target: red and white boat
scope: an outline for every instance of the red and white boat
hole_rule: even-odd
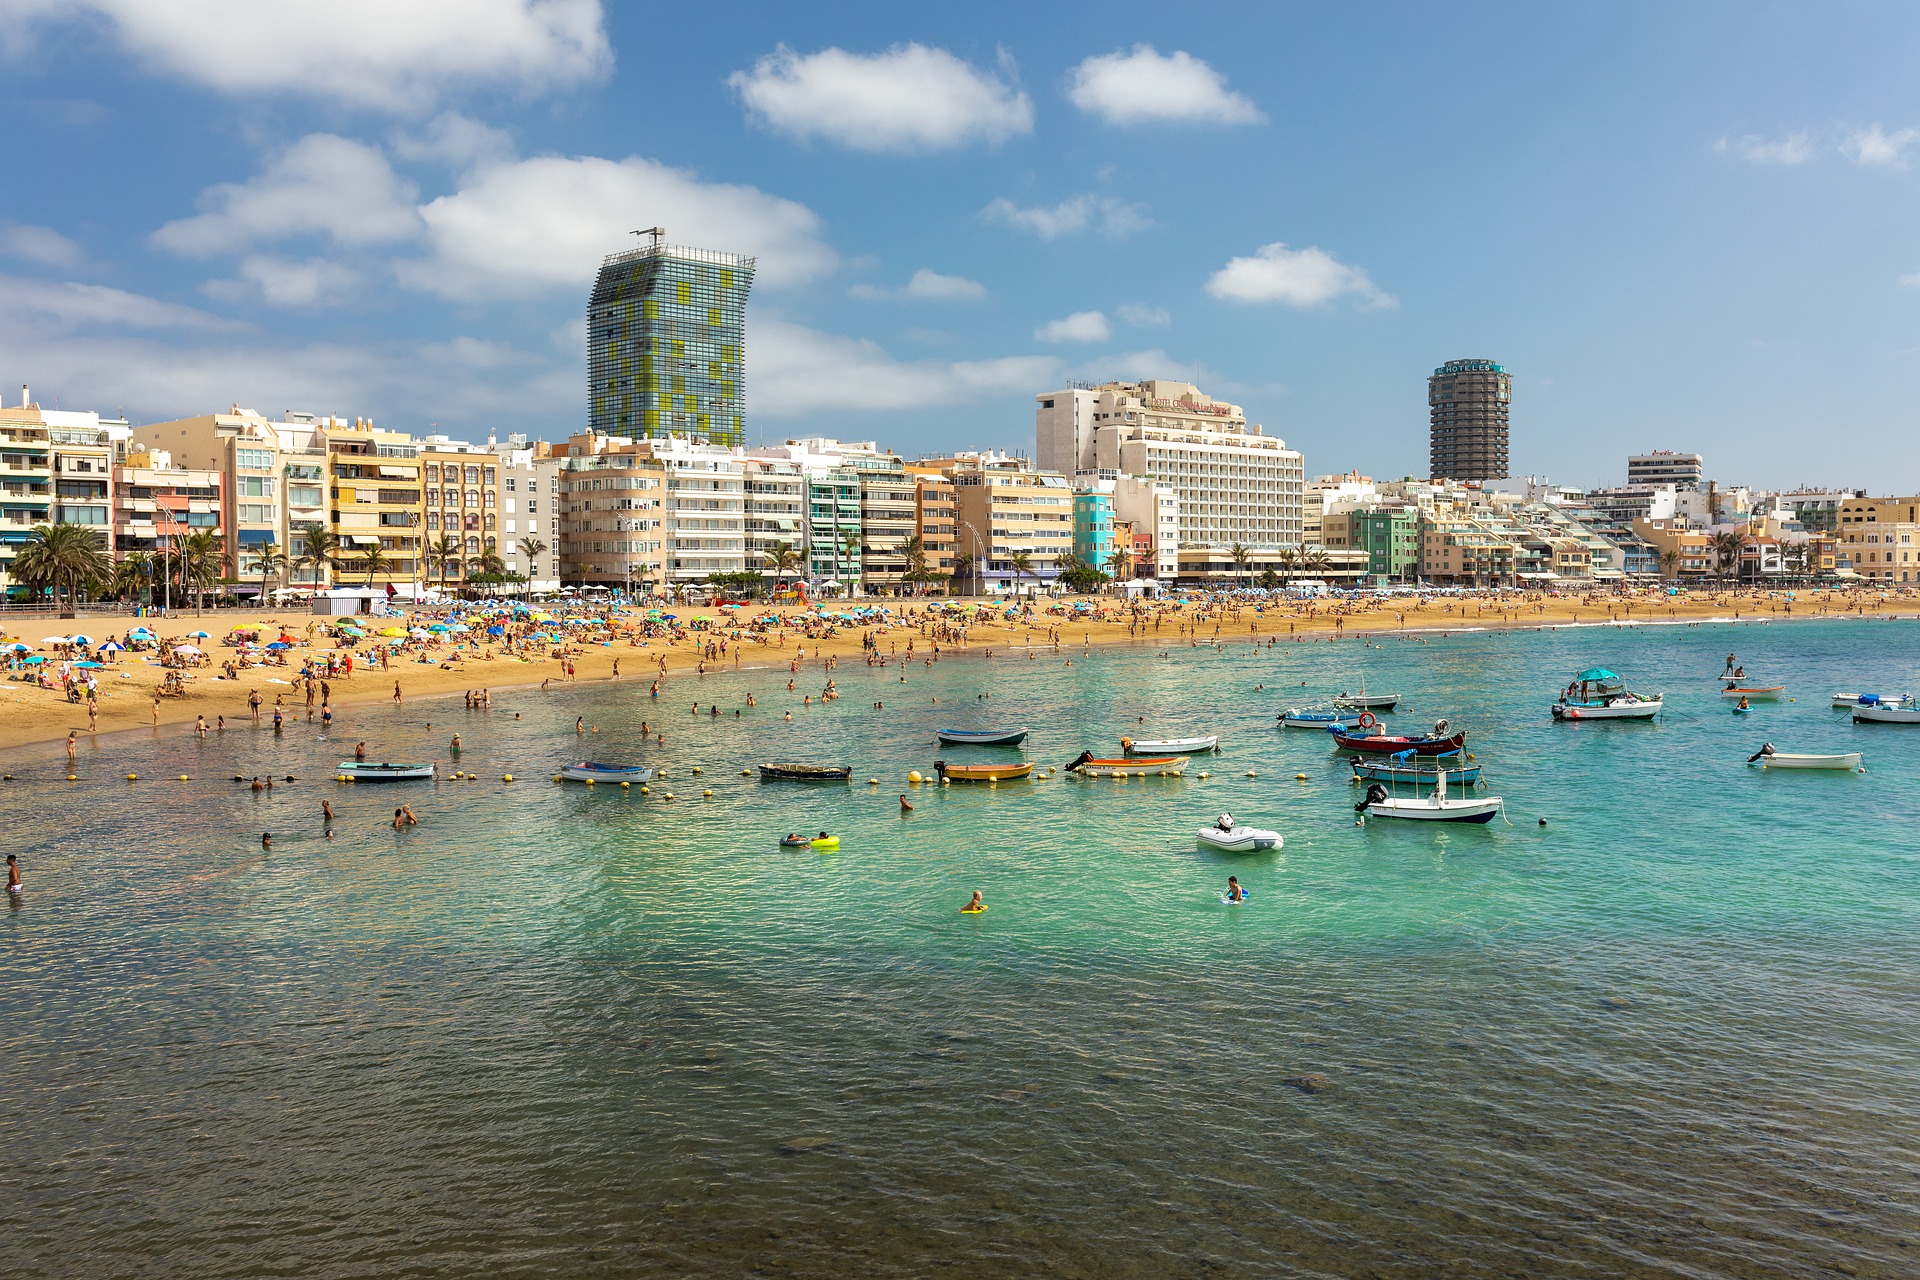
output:
[[[1447,733],[1445,720],[1435,726],[1435,733],[1421,736],[1387,735],[1378,733],[1352,734],[1338,727],[1328,727],[1338,750],[1387,755],[1409,752],[1421,756],[1439,756],[1461,751],[1464,744],[1464,731]]]

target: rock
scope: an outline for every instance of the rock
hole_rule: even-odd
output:
[[[1326,1075],[1318,1073],[1307,1073],[1283,1078],[1282,1083],[1306,1093],[1315,1094],[1326,1091],[1332,1087],[1332,1081]]]

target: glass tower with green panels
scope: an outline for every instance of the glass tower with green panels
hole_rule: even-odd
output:
[[[689,247],[657,244],[605,258],[589,302],[590,427],[597,433],[634,437],[698,437],[723,446],[744,444],[744,305],[753,279],[755,258]]]

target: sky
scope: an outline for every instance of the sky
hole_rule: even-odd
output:
[[[1499,359],[1513,374],[1514,471],[1580,485],[1621,484],[1628,452],[1699,451],[1722,483],[1920,489],[1920,6],[1865,3],[1309,5],[735,3],[722,8],[593,0],[0,0],[0,389],[27,383],[42,406],[123,414],[138,423],[240,406],[371,417],[395,430],[561,438],[586,424],[584,309],[598,262],[658,224],[671,241],[757,257],[746,350],[747,435],[758,443],[809,433],[878,440],[909,456],[967,447],[1032,451],[1034,396],[1076,379],[1175,377],[1232,402],[1305,454],[1309,473],[1425,474],[1427,375],[1448,358]]]

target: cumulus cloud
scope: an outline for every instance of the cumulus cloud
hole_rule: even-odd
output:
[[[33,225],[0,223],[0,254],[46,266],[69,267],[77,264],[83,256],[79,245],[67,237],[48,228]]]
[[[923,268],[915,272],[905,286],[895,289],[868,284],[858,284],[848,290],[850,296],[867,301],[908,300],[945,302],[950,301],[983,301],[989,293],[983,284],[962,276],[944,274]]]
[[[1051,385],[1058,375],[1059,361],[1047,356],[1015,356],[975,361],[900,361],[873,341],[830,334],[786,321],[749,317],[749,391],[753,413],[786,419],[822,411],[887,411],[968,402],[992,397],[1030,394],[1034,387]]]
[[[1165,327],[1171,324],[1170,312],[1165,307],[1156,307],[1144,304],[1125,304],[1115,309],[1116,313],[1123,322],[1139,327]]]
[[[480,168],[459,191],[433,200],[420,209],[430,253],[398,265],[403,282],[448,297],[466,299],[587,287],[606,254],[635,244],[629,232],[639,227],[665,225],[672,240],[757,257],[756,285],[777,288],[815,279],[836,267],[836,254],[822,239],[819,218],[805,206],[744,185],[706,183],[692,173],[638,157],[617,161],[594,157],[539,157]]]
[[[393,150],[402,160],[443,164],[457,170],[463,170],[482,164],[510,160],[514,154],[512,139],[507,133],[457,112],[446,112],[436,117],[422,129],[397,133],[392,140]]]
[[[1797,165],[1805,163],[1815,156],[1817,148],[1811,136],[1804,132],[1797,132],[1770,139],[1757,135],[1743,135],[1736,137],[1722,137],[1715,142],[1715,151],[1753,164],[1768,165]]]
[[[384,154],[377,147],[331,134],[310,134],[270,162],[262,173],[246,184],[219,184],[204,191],[197,202],[203,213],[166,224],[152,235],[156,244],[187,256],[204,257],[243,249],[259,241],[304,235],[323,236],[338,244],[361,245],[407,240],[422,232],[414,186],[392,170]]]
[[[1108,341],[1112,335],[1111,325],[1103,313],[1096,310],[1074,313],[1041,326],[1034,335],[1037,340],[1052,343],[1078,342],[1083,343]]]
[[[1364,269],[1342,263],[1317,246],[1294,251],[1281,242],[1262,246],[1254,257],[1236,257],[1207,281],[1207,293],[1222,300],[1244,303],[1276,302],[1298,307],[1313,307],[1345,294],[1357,294],[1368,306],[1393,307],[1397,301],[1374,285]]]
[[[1896,285],[1903,288],[1920,288],[1920,271],[1903,275],[1897,278]]]
[[[1905,168],[1907,151],[1920,136],[1920,130],[1909,128],[1888,133],[1878,123],[1851,133],[1838,145],[1841,153],[1855,164],[1871,167]]]
[[[803,140],[819,137],[855,149],[874,152],[917,152],[947,149],[977,142],[995,144],[1032,131],[1032,107],[1028,96],[995,74],[970,65],[945,50],[909,42],[878,54],[862,55],[835,48],[804,56],[783,45],[757,61],[751,70],[734,73],[728,80],[754,120]]]
[[[0,34],[16,49],[44,25],[97,21],[129,54],[162,72],[227,93],[305,94],[363,107],[417,112],[444,97],[484,86],[531,93],[598,79],[613,63],[597,0],[329,0],[325,3],[235,3],[230,0],[12,0],[0,9]]]
[[[6,297],[7,305],[0,308],[0,314],[38,334],[69,333],[82,328],[118,328],[175,331],[215,331],[239,328],[232,322],[196,309],[109,287],[72,282],[60,282],[0,276],[0,296]]]
[[[1068,97],[1080,110],[1117,126],[1161,122],[1240,125],[1262,123],[1266,119],[1250,99],[1227,88],[1225,78],[1205,62],[1181,50],[1163,56],[1148,44],[1138,44],[1132,49],[1087,58],[1069,73]]]
[[[1095,229],[1113,239],[1151,228],[1154,224],[1142,205],[1125,202],[1117,198],[1082,194],[1050,206],[1021,207],[1004,197],[995,198],[982,211],[982,217],[1051,240],[1060,236]]]
[[[317,258],[295,259],[252,254],[238,264],[236,278],[211,281],[201,287],[209,296],[228,302],[262,301],[271,306],[297,308],[329,305],[344,301],[361,277],[347,266]]]

